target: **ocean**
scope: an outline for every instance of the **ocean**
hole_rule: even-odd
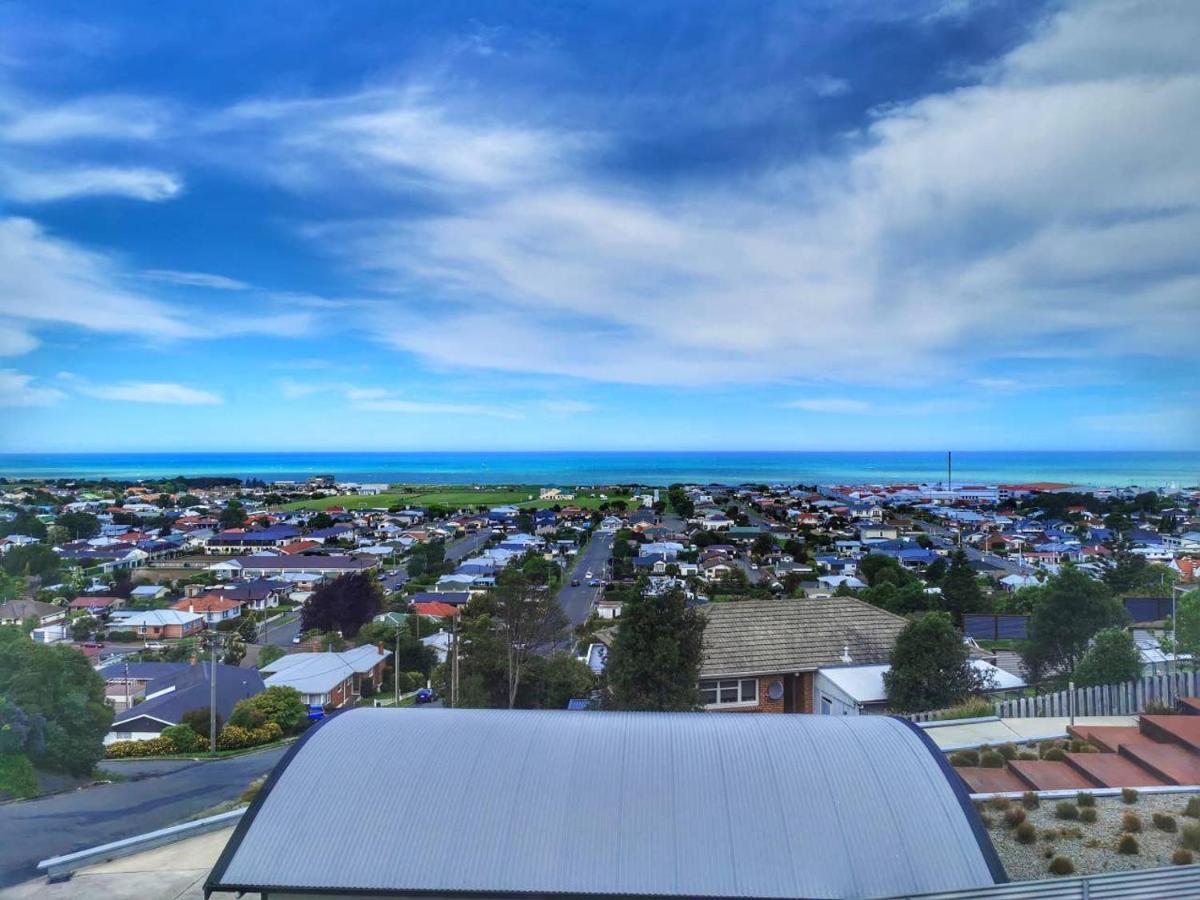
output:
[[[501,484],[512,483],[577,485],[623,483],[665,485],[676,482],[703,483],[881,483],[939,481],[946,477],[946,454],[941,452],[832,452],[640,451],[636,452],[361,452],[0,454],[0,476],[8,478],[157,478],[173,476],[226,476],[272,480],[302,480],[318,474],[335,476],[342,481],[439,484]],[[954,483],[999,483],[1051,481],[1094,486],[1186,487],[1200,485],[1200,451],[1083,451],[991,452],[955,452]]]

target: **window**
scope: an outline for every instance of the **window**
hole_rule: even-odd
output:
[[[758,682],[756,678],[748,679],[710,680],[699,683],[703,705],[710,707],[742,705],[757,705]]]

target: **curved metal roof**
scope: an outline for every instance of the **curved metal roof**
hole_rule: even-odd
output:
[[[359,709],[336,715],[309,733],[277,767],[215,866],[205,889],[448,895],[469,893],[721,897],[877,897],[984,886],[1005,880],[1002,868],[960,784],[928,740],[911,724],[892,718],[738,714]]]

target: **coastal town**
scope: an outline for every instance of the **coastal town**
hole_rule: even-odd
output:
[[[13,800],[106,780],[136,759],[224,757],[257,749],[262,759],[350,709],[410,706],[431,717],[446,707],[557,710],[566,716],[627,709],[814,714],[822,717],[904,716],[927,732],[970,794],[1191,784],[1200,781],[1195,730],[1169,721],[1200,693],[1192,661],[1200,649],[1200,489],[1106,488],[1066,484],[484,485],[432,486],[350,483],[319,475],[300,483],[181,478],[134,482],[43,479],[0,484],[1,692],[5,740],[0,793]],[[1023,844],[1011,842],[1006,861],[1038,875]],[[1061,717],[1078,714],[1091,729],[1064,728]],[[46,856],[56,856],[55,835],[42,835]]]

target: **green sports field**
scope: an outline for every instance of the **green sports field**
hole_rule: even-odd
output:
[[[531,508],[551,507],[555,505],[595,508],[606,502],[611,503],[618,500],[630,501],[628,494],[609,494],[606,501],[599,496],[583,493],[577,494],[573,500],[538,500],[539,486],[524,486],[501,488],[482,486],[478,489],[462,485],[394,485],[387,493],[362,496],[354,495],[336,496],[287,504],[282,509],[325,509],[336,506],[348,509],[386,508],[398,505],[420,507],[434,505],[455,509],[467,507],[509,505]]]

